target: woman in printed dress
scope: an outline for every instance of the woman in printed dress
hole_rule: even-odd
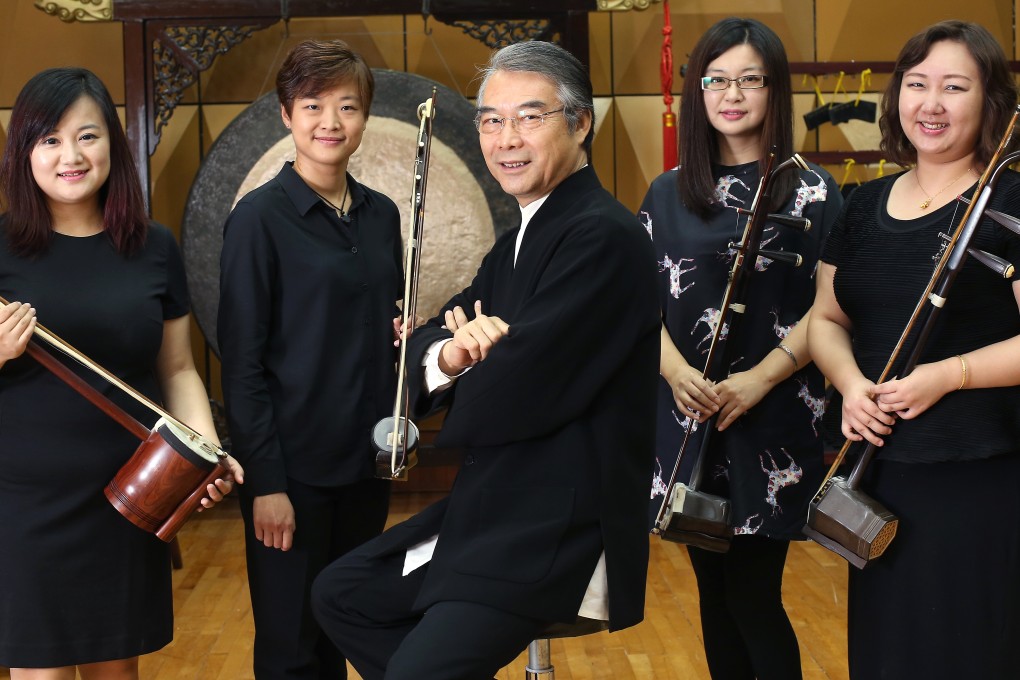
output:
[[[808,501],[818,487],[823,472],[821,426],[824,383],[807,350],[806,324],[813,298],[815,265],[828,229],[843,201],[830,175],[817,166],[775,175],[770,212],[810,218],[813,227],[805,232],[766,222],[763,247],[801,254],[801,267],[758,257],[739,333],[729,339],[730,376],[716,383],[702,377],[734,253],[730,244],[739,241],[747,218],[736,211],[750,208],[768,152],[774,150],[777,165],[793,155],[792,101],[788,61],[778,35],[756,20],[729,18],[716,23],[702,36],[691,55],[680,110],[680,166],[654,180],[639,213],[655,245],[661,279],[660,300],[663,317],[656,467],[649,506],[653,517],[658,512],[687,427],[696,429],[682,463],[679,480],[687,479],[704,429],[714,425],[701,489],[730,499],[735,536],[726,554],[688,546],[699,587],[703,637],[712,679],[767,680],[801,678],[798,643],[781,599],[782,574],[790,539],[801,539]]]

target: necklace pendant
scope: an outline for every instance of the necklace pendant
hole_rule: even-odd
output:
[[[920,210],[924,210],[928,208],[932,200],[932,198],[928,198],[921,204],[920,205]]]

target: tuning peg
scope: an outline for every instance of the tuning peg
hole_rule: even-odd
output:
[[[985,211],[985,215],[1000,225],[1013,232],[1020,235],[1020,220],[1007,214],[990,209]]]
[[[1008,279],[1012,278],[1014,271],[1014,266],[1009,262],[993,254],[974,248],[968,248],[967,251],[972,257],[980,262],[1003,278]]]
[[[757,255],[767,258],[778,261],[798,267],[803,263],[803,259],[800,254],[788,251],[768,250],[759,250]]]
[[[768,214],[768,220],[784,226],[792,228],[805,232],[811,229],[812,224],[810,219],[802,217],[796,217],[784,214]]]
[[[1020,221],[1016,218],[996,210],[986,209],[984,215],[1004,227],[1020,235]],[[966,205],[970,205],[971,200],[964,196],[957,197]]]

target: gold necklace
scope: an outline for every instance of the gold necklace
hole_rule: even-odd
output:
[[[968,167],[964,173],[938,191],[934,194],[929,194],[920,184],[916,167],[914,170],[915,176],[915,181],[920,190],[927,196],[926,200],[920,204],[919,208],[922,210],[926,210],[935,198],[947,189],[955,184],[966,176],[971,173],[971,168]]]

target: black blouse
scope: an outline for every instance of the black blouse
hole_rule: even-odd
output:
[[[962,218],[967,206],[957,200],[915,221],[893,219],[885,207],[896,175],[871,181],[856,190],[835,223],[821,260],[835,266],[834,290],[838,303],[853,325],[853,352],[860,369],[871,381],[878,378],[928,283],[946,239]],[[915,419],[898,421],[877,454],[883,459],[905,462],[934,462],[973,460],[1020,450],[1020,386],[952,391]],[[969,257],[952,287],[919,363],[932,362],[965,353],[1020,334],[1020,314],[1011,281],[1006,281]],[[998,255],[1020,265],[1020,238],[985,219],[970,245]],[[988,207],[1014,215],[1020,215],[1020,175],[1008,171],[1001,179]]]
[[[0,294],[7,300],[29,303],[36,309],[39,323],[136,389],[157,402],[162,401],[154,365],[163,339],[164,321],[187,315],[190,306],[183,263],[174,236],[165,226],[151,222],[143,247],[128,257],[117,252],[105,231],[88,237],[73,237],[54,232],[48,250],[36,257],[20,257],[10,252],[5,234],[4,218],[0,218]],[[39,343],[147,427],[154,425],[158,416],[86,368]],[[0,375],[0,393],[39,379],[39,375],[50,375],[33,359],[26,354],[5,364]],[[85,412],[91,414],[95,407],[74,394],[75,402],[83,405]],[[32,416],[47,420],[48,415],[32,411]]]
[[[348,178],[352,200],[348,221],[343,221],[314,192],[287,163],[274,179],[240,199],[226,222],[222,254],[218,333],[223,368],[222,379],[234,454],[246,469],[245,493],[257,496],[287,490],[287,478],[318,486],[337,486],[373,476],[374,456],[370,437],[373,424],[392,412],[396,381],[392,320],[399,312],[396,303],[403,295],[402,255],[399,212],[391,199]]]

